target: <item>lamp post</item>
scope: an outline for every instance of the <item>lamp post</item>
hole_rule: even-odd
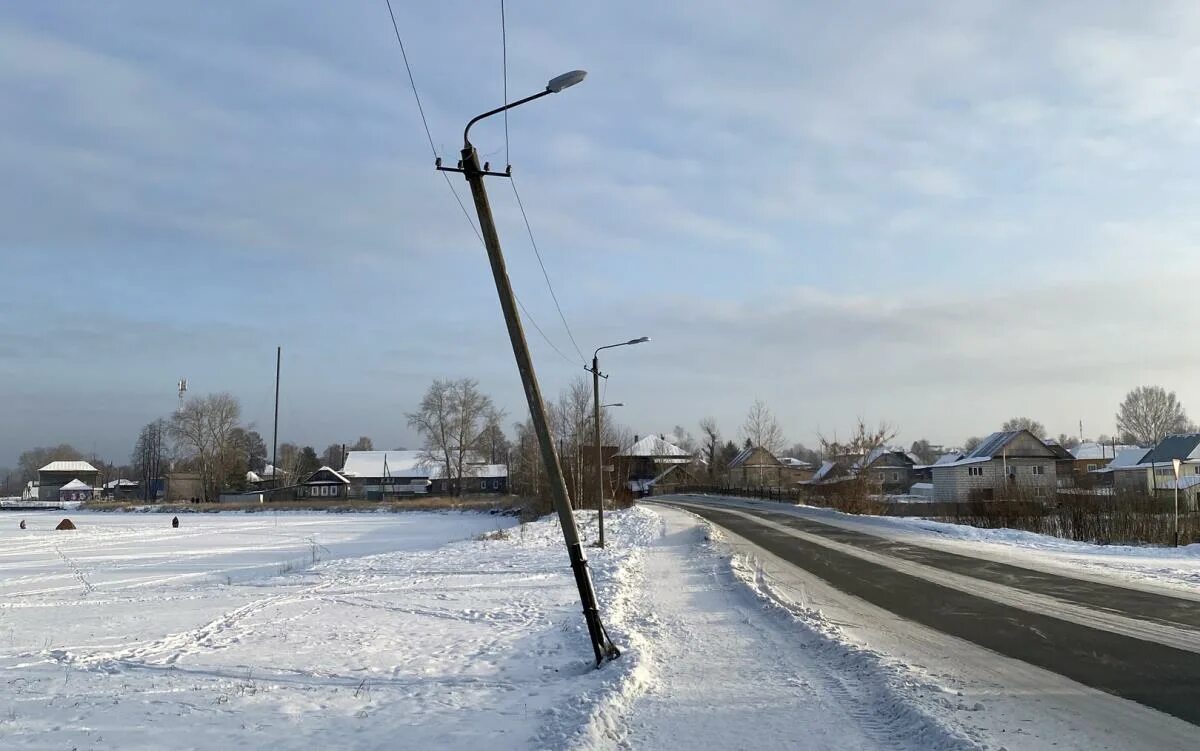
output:
[[[477,152],[469,140],[469,131],[476,122],[550,94],[559,92],[582,81],[587,73],[577,69],[551,79],[543,91],[478,115],[469,121],[464,131],[464,144],[457,168],[443,167],[439,157],[434,164],[438,170],[463,173],[470,186],[499,299],[536,434],[554,505],[559,518],[598,667],[605,661],[618,657],[620,653],[608,636],[600,618],[597,600],[558,457],[553,444],[544,403],[519,315],[483,180],[485,175],[511,177],[511,165],[503,172],[493,172],[487,163],[481,169]]]
[[[595,349],[590,371],[593,376],[594,408],[594,430],[597,488],[598,528],[598,547],[605,548],[604,521],[604,510],[603,471],[600,416],[599,381],[601,375],[598,364],[598,352],[607,349],[649,342],[651,338],[643,336],[639,338],[616,344],[603,346]]]

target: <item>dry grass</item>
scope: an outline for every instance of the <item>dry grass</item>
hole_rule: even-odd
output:
[[[164,503],[148,503],[140,501],[110,501],[85,503],[81,508],[96,511],[132,511],[151,510],[169,513],[209,513],[237,511],[248,513],[276,511],[322,511],[334,513],[428,511],[475,511],[523,515],[528,505],[523,499],[513,496],[467,496],[462,498],[448,497],[427,497],[399,500],[374,501],[351,499],[329,499],[319,500],[196,504],[180,502]]]

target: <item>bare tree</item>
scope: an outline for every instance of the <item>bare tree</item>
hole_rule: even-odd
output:
[[[225,392],[189,399],[172,417],[169,424],[169,433],[181,453],[196,459],[206,500],[215,497],[219,492],[221,484],[229,474],[230,466],[237,461],[234,432],[240,416],[240,405],[237,398]]]
[[[167,443],[168,427],[166,420],[158,419],[144,426],[138,436],[131,459],[135,474],[139,479],[142,500],[151,500],[154,488],[154,482],[166,473],[169,455]]]
[[[873,428],[867,426],[865,420],[859,418],[849,440],[844,442],[819,436],[822,452],[832,458],[838,457],[858,463],[858,471],[852,474],[855,501],[865,501],[871,493],[879,493],[881,489],[872,481],[872,473],[865,471],[867,462],[873,452],[888,445],[895,437],[897,432],[893,426],[883,421]]]
[[[672,433],[672,443],[683,449],[693,456],[698,452],[698,445],[696,440],[688,430],[682,426],[676,425]]]
[[[781,428],[775,417],[761,400],[756,400],[752,406],[742,426],[742,435],[754,446],[762,447],[772,454],[777,455],[785,448],[786,442]]]
[[[350,448],[350,450],[359,451],[368,451],[373,450],[373,442],[371,438],[366,436],[361,436]]]
[[[1146,446],[1158,444],[1166,435],[1190,431],[1192,427],[1184,409],[1173,391],[1169,392],[1159,386],[1143,386],[1134,389],[1127,394],[1116,415],[1116,422],[1123,441]]]
[[[327,466],[336,470],[341,468],[342,464],[342,444],[330,444],[322,453],[320,459],[322,465]]]
[[[969,436],[964,442],[962,451],[968,454],[974,451],[982,442],[984,438],[977,436]]]
[[[714,417],[705,417],[700,422],[700,427],[703,444],[702,452],[707,463],[710,482],[718,476],[718,453],[720,449],[720,431]]]
[[[493,407],[486,416],[484,429],[481,436],[480,445],[480,451],[491,464],[502,464],[506,463],[511,444],[504,432],[502,423],[505,416],[504,411]]]
[[[84,459],[83,454],[68,444],[62,444],[52,447],[36,447],[23,452],[18,459],[18,466],[21,482],[38,479],[37,473],[40,468],[54,461],[75,461]]]
[[[456,494],[461,495],[465,486],[464,479],[472,473],[469,458],[479,449],[488,418],[495,410],[490,398],[478,390],[478,382],[468,377],[455,381],[438,379],[429,387],[416,412],[407,414],[408,424],[424,436],[423,458],[431,464],[442,466],[444,480],[455,489]]]
[[[1047,432],[1043,424],[1031,418],[1025,417],[1015,417],[1008,420],[1003,424],[1001,429],[1005,432],[1023,430],[1027,430],[1039,439],[1046,439]]]

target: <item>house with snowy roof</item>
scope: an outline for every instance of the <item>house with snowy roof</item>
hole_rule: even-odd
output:
[[[61,502],[81,502],[90,500],[95,497],[95,492],[92,487],[78,479],[73,479],[59,488],[57,500]]]
[[[991,434],[963,458],[931,466],[935,502],[957,502],[1031,498],[1050,500],[1056,492],[1058,454],[1028,430],[1002,431]]]
[[[391,451],[349,451],[339,474],[348,480],[352,497],[362,497],[373,500],[416,494],[457,492],[460,486],[464,493],[507,493],[508,465],[488,463],[484,457],[473,453],[468,456],[461,476],[446,478],[443,464],[429,460],[428,452],[409,450]]]
[[[1094,442],[1083,442],[1069,450],[1072,456],[1071,471],[1077,485],[1095,484],[1103,478],[1111,478],[1111,473],[1104,475],[1097,475],[1098,470],[1104,469],[1123,451],[1138,447],[1115,444],[1105,444]]]
[[[651,483],[673,465],[690,465],[696,458],[689,452],[666,440],[664,435],[649,435],[643,438],[635,436],[633,444],[613,456],[617,475],[625,491],[637,495],[645,494],[649,489],[646,483]]]
[[[300,498],[318,499],[341,498],[348,498],[351,484],[349,479],[337,471],[328,466],[322,466],[297,486],[295,495]]]
[[[88,462],[72,460],[68,461],[59,460],[51,462],[38,470],[38,501],[57,502],[61,500],[59,491],[72,482],[78,480],[80,484],[87,488],[89,492],[99,483],[99,470]],[[71,492],[78,492],[80,488],[74,488]]]

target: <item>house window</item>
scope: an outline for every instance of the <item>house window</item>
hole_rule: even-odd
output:
[[[1095,463],[1091,463],[1087,465],[1087,471],[1090,472],[1095,471],[1098,467]]]
[[[1156,467],[1155,470],[1155,475],[1159,477],[1172,477],[1174,474],[1173,467]]]
[[[1036,465],[1032,467],[1032,475],[1044,475],[1044,466],[1040,465]]]
[[[983,467],[969,467],[968,470],[969,476],[983,476]]]
[[[1045,488],[1041,486],[1037,486],[1034,490],[1035,497],[1045,497]]]
[[[898,482],[900,478],[899,477],[899,473],[897,472],[893,472],[891,473],[890,474],[890,480],[893,482]]]

